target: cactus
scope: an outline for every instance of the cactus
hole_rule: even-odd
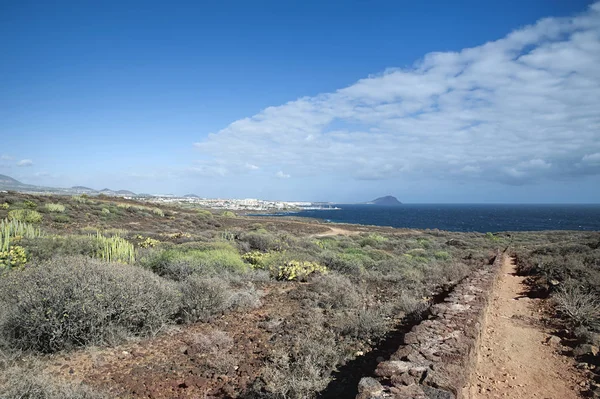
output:
[[[23,237],[28,238],[33,238],[42,236],[42,233],[40,229],[30,224],[14,219],[11,220],[5,219],[0,222],[0,251],[5,252],[9,250],[11,238]]]
[[[98,231],[95,238],[98,242],[100,247],[95,256],[108,262],[115,262],[127,264],[128,263],[135,263],[135,250],[133,245],[125,239],[117,235],[109,237],[105,237]]]

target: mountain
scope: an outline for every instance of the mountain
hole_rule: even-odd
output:
[[[385,206],[397,206],[402,204],[398,199],[393,196],[389,196],[380,197],[365,203],[368,204],[378,205]]]
[[[15,179],[5,175],[0,174],[0,185],[4,186],[4,185],[23,186],[25,185]]]
[[[189,198],[199,198],[199,196],[195,194],[187,194],[185,195],[184,196],[184,197]]]
[[[99,191],[83,186],[76,186],[69,188],[50,187],[25,184],[11,177],[0,174],[0,190],[14,191],[34,193],[44,193],[68,195],[77,194],[87,194],[92,195],[103,194],[113,196],[136,196],[136,194],[128,190],[113,191],[109,189],[106,189]]]

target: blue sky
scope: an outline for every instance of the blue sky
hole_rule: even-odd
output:
[[[353,202],[391,193],[404,202],[598,202],[600,191],[600,51],[600,5],[590,1],[530,0],[526,1],[293,1],[218,1],[195,2],[112,1],[0,2],[0,172],[32,184],[124,189],[140,192],[184,194],[194,192],[200,196]]]

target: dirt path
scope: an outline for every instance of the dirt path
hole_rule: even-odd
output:
[[[516,275],[513,259],[506,257],[502,266],[502,270],[488,309],[476,367],[468,394],[469,399],[511,398],[518,399],[540,398],[545,399],[579,399],[577,384],[578,378],[572,362],[564,356],[557,354],[557,348],[546,343],[549,335],[543,331],[540,321],[541,314],[537,311],[539,299],[532,299],[522,295],[525,291],[524,278]]]
[[[330,236],[343,235],[347,236],[356,235],[360,234],[360,231],[353,231],[340,228],[336,227],[327,227],[331,230],[326,232],[322,233],[315,234],[314,237],[326,237]]]

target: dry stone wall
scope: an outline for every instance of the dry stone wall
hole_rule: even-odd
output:
[[[486,310],[504,255],[498,254],[492,264],[483,267],[457,285],[451,293],[442,302],[432,306],[432,317],[420,323],[404,336],[404,345],[387,360],[380,363],[375,372],[375,377],[364,377],[359,383],[357,399],[461,399],[476,360],[476,351],[481,334]]]

